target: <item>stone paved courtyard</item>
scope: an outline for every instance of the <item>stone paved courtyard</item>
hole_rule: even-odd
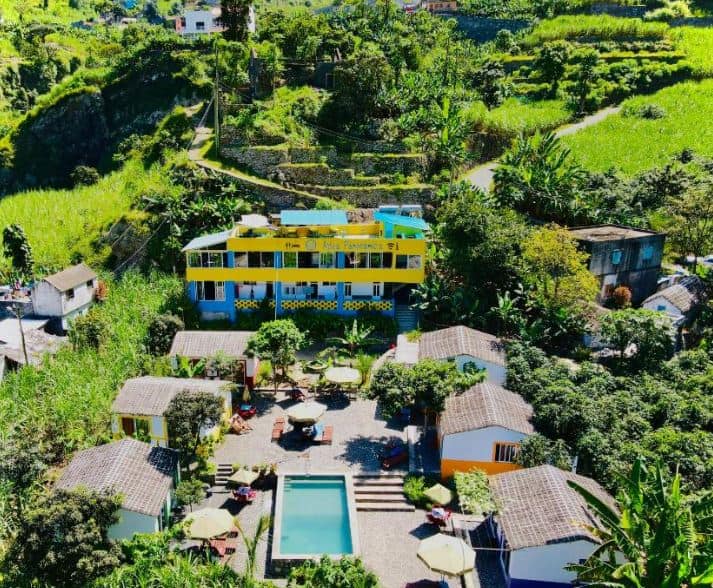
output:
[[[330,400],[318,399],[329,407],[320,422],[334,427],[333,441],[331,445],[316,445],[304,439],[287,424],[285,434],[279,442],[271,443],[271,432],[274,421],[278,416],[286,417],[285,410],[296,403],[279,392],[277,398],[259,398],[256,402],[259,414],[248,421],[254,430],[242,435],[227,435],[222,445],[215,450],[214,462],[252,466],[259,463],[277,463],[279,471],[295,473],[310,472],[375,472],[381,470],[378,456],[388,439],[407,440],[403,424],[385,420],[379,415],[376,402],[362,399],[350,401],[341,396]]]
[[[380,416],[375,402],[361,399],[350,401],[344,398],[320,401],[329,407],[320,422],[334,427],[333,445],[313,445],[296,434],[287,433],[279,443],[270,442],[273,421],[294,403],[281,393],[275,398],[257,399],[258,415],[249,421],[254,430],[242,435],[227,435],[215,453],[214,462],[250,466],[259,463],[277,463],[280,473],[328,472],[374,473],[381,471],[378,455],[387,440],[396,438],[406,442],[406,432],[402,423],[387,421]],[[440,575],[430,571],[416,556],[419,541],[435,533],[435,528],[425,523],[425,513],[418,510],[414,512],[357,512],[357,522],[362,558],[366,566],[378,575],[384,588],[402,588],[407,583],[422,579],[441,580]],[[238,517],[242,529],[249,537],[253,536],[259,519],[263,514],[274,515],[273,491],[258,492],[258,498],[251,505],[238,505],[227,492],[216,492],[199,506],[225,508]],[[502,588],[496,558],[479,557],[473,578],[476,588]],[[259,577],[268,577],[280,585],[285,582],[272,576],[269,558],[272,538],[272,528],[260,541],[257,559],[257,573]],[[237,571],[244,571],[246,550],[242,540],[230,563]],[[451,587],[461,586],[460,579],[450,579],[446,584]]]

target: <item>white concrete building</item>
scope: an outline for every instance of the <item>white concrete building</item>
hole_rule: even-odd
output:
[[[561,470],[549,465],[541,466],[503,473],[489,477],[491,491],[499,512],[490,519],[491,528],[503,550],[500,557],[509,588],[562,588],[571,586],[576,577],[575,573],[564,569],[568,564],[577,563],[589,557],[598,546],[598,540],[589,529],[599,524],[580,494],[568,485],[570,481],[578,484],[607,504],[615,508],[614,501],[599,484],[589,478]]]
[[[482,383],[474,386],[464,393],[448,398],[438,424],[442,479],[450,478],[457,471],[466,472],[477,467],[490,475],[520,468],[515,462],[521,442],[535,432],[531,420],[534,410],[521,396],[492,383]]]
[[[221,10],[220,6],[215,6],[217,7],[192,10],[186,10],[181,17],[176,18],[175,24],[176,32],[184,36],[191,37],[196,37],[207,34],[216,33],[222,33],[224,28],[220,20],[221,16]],[[249,8],[247,19],[247,29],[249,33],[255,33],[256,29],[256,14],[252,4]]]
[[[687,324],[698,306],[702,301],[704,293],[704,283],[698,276],[685,276],[679,282],[658,291],[647,298],[642,302],[642,307],[649,310],[664,312],[671,320],[673,325],[678,328]]]
[[[179,331],[175,336],[169,354],[172,364],[176,367],[179,357],[184,357],[192,361],[204,360],[209,364],[211,359],[219,355],[237,362],[242,374],[236,374],[236,383],[246,385],[250,387],[254,386],[259,362],[258,357],[248,357],[247,352],[247,345],[254,332],[250,331]],[[212,366],[207,364],[206,377],[211,378],[218,378],[217,374]]]
[[[150,446],[135,439],[128,438],[78,452],[71,461],[56,484],[55,488],[69,491],[82,487],[98,492],[109,490],[122,495],[123,501],[119,513],[120,521],[108,529],[109,537],[116,540],[129,539],[136,533],[155,533],[167,527],[173,502],[173,492],[179,479],[178,454],[174,450]]]
[[[46,277],[36,283],[33,287],[31,295],[34,314],[41,317],[47,317],[56,319],[60,325],[62,330],[66,331],[72,318],[86,313],[95,301],[96,289],[98,281],[96,272],[84,264],[80,263],[55,274]]]
[[[418,360],[428,358],[446,361],[454,361],[461,372],[467,364],[471,364],[480,369],[487,370],[487,381],[502,386],[506,380],[506,362],[504,348],[499,338],[493,335],[464,326],[456,326],[421,334],[419,341],[409,342],[405,335],[400,335],[397,342],[397,348],[395,354],[395,361],[407,364],[415,364]]]
[[[113,403],[111,425],[113,435],[117,438],[124,436],[135,436],[141,439],[149,440],[152,446],[168,447],[169,437],[167,422],[164,415],[173,399],[182,391],[199,392],[209,392],[223,400],[225,418],[229,419],[232,414],[232,383],[227,381],[146,376],[127,380]],[[214,428],[200,432],[204,437],[215,433],[220,425],[218,424]]]

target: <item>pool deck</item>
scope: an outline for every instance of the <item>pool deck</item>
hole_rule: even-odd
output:
[[[334,427],[333,445],[313,445],[289,433],[278,443],[271,443],[272,424],[293,402],[279,394],[277,398],[258,399],[258,415],[249,421],[254,430],[244,435],[227,435],[223,443],[217,447],[213,462],[253,466],[258,463],[277,463],[279,473],[370,473],[381,472],[378,455],[385,442],[395,438],[406,442],[406,431],[402,425],[382,418],[374,401],[360,399],[350,402],[344,399],[318,400],[329,407],[321,422]],[[430,571],[416,556],[419,541],[435,533],[434,527],[425,523],[425,512],[417,510],[413,512],[357,512],[357,526],[361,555],[366,567],[378,575],[384,588],[402,588],[407,583],[422,579],[441,580],[441,575]],[[248,536],[252,538],[261,514],[274,515],[274,491],[258,492],[258,497],[253,504],[240,506],[227,493],[217,493],[203,502],[200,507],[210,506],[228,509],[237,516],[241,526]],[[272,527],[259,543],[257,558],[257,577],[271,579],[279,586],[284,584],[284,576],[275,574],[270,556],[272,545]],[[478,569],[474,575],[474,586],[482,588],[504,588],[494,562],[477,557]],[[243,571],[246,554],[242,541],[229,564],[238,571]],[[448,587],[462,586],[459,579],[449,579]]]

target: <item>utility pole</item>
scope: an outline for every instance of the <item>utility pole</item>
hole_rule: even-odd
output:
[[[215,51],[215,70],[214,93],[213,99],[214,117],[214,125],[215,151],[216,157],[220,157],[220,123],[219,114],[220,92],[219,85],[220,81],[219,76],[219,50],[218,37],[216,36],[214,41]]]
[[[25,335],[22,323],[23,311],[21,303],[15,303],[13,306],[13,310],[18,320],[21,341],[23,354],[25,362],[25,366],[30,364],[27,351]]]

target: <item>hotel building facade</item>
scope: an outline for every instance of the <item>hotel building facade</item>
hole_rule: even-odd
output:
[[[232,230],[196,238],[185,247],[188,292],[204,319],[235,319],[237,312],[255,310],[266,304],[278,315],[300,309],[311,309],[352,316],[361,311],[377,311],[393,317],[398,301],[406,303],[412,288],[423,281],[428,225],[420,216],[420,206],[381,206],[370,221],[349,222],[346,211],[337,210],[286,210],[269,220],[261,215],[246,215]]]

